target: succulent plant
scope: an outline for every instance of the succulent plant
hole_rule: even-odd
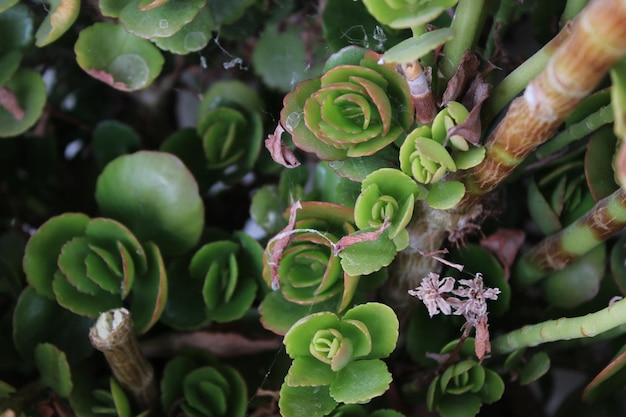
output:
[[[262,249],[256,241],[242,233],[236,233],[232,240],[220,240],[205,244],[196,251],[191,258],[185,257],[172,263],[168,274],[176,277],[169,287],[170,298],[164,312],[163,321],[174,327],[182,329],[193,329],[205,326],[214,321],[227,322],[241,318],[251,306],[256,296],[259,278],[261,273]]]
[[[40,295],[55,300],[63,307],[80,315],[96,318],[100,312],[120,307],[126,302],[130,303],[130,310],[134,312],[138,330],[141,334],[154,325],[162,313],[167,297],[167,279],[159,247],[151,242],[141,243],[129,229],[115,220],[104,218],[90,219],[87,215],[78,213],[68,213],[52,218],[39,228],[27,244],[24,259],[24,268],[29,285]]]
[[[387,305],[371,302],[353,307],[341,317],[329,312],[316,313],[303,318],[296,323],[285,336],[284,343],[288,354],[293,361],[281,390],[280,408],[284,417],[295,417],[307,415],[322,416],[333,410],[338,403],[362,403],[382,394],[388,389],[391,377],[386,365],[381,359],[386,357],[394,350],[398,335],[398,322],[394,312]]]
[[[165,366],[163,378],[161,382],[161,400],[163,409],[172,414],[181,412],[187,415],[215,417],[242,417],[246,414],[247,394],[246,385],[241,375],[232,367],[221,364],[205,352],[194,351],[173,358]]]
[[[392,65],[378,65],[378,54],[363,51],[345,57],[340,56],[333,62],[335,66],[327,71],[322,77],[304,81],[285,97],[285,106],[281,113],[281,123],[285,130],[292,135],[294,144],[301,149],[316,154],[321,160],[341,160],[351,157],[359,157],[373,154],[395,141],[410,129],[414,118],[413,105],[407,85]]]
[[[504,384],[500,376],[490,369],[486,369],[476,361],[470,360],[465,360],[449,366],[443,374],[436,377],[431,384],[427,396],[427,402],[430,410],[436,410],[442,417],[463,416],[473,417],[478,414],[482,404],[490,404],[500,399],[504,390]]]

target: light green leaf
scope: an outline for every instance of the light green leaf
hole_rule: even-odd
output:
[[[373,398],[381,395],[388,390],[392,377],[383,361],[376,359],[371,360],[361,360],[352,362],[338,372],[334,381],[330,386],[330,394],[337,402],[350,403],[361,403],[366,402]]]
[[[382,58],[383,62],[409,63],[414,61],[429,53],[454,37],[454,31],[450,28],[443,28],[427,32],[417,37],[412,37],[405,40],[396,45],[385,52]]]
[[[62,36],[77,19],[80,9],[80,0],[50,0],[50,6],[49,13],[43,21],[35,34],[36,38],[36,46],[41,47],[45,46],[53,42]]]
[[[432,184],[427,197],[427,201],[428,205],[436,209],[447,210],[456,206],[462,199],[465,193],[465,186],[460,181],[443,181]]]

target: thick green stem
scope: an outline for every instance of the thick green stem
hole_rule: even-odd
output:
[[[526,87],[545,67],[557,48],[569,35],[571,31],[571,25],[567,25],[549,42],[538,51],[509,74],[493,88],[488,99],[485,102],[482,109],[482,123],[487,126],[519,93],[523,91]]]
[[[488,0],[460,0],[456,9],[454,19],[451,26],[455,34],[453,39],[445,44],[443,57],[439,69],[446,80],[451,79],[457,69],[466,50],[472,50],[476,43],[480,34],[485,19]]]
[[[546,238],[524,255],[517,264],[513,275],[515,283],[523,287],[533,284],[551,272],[563,269],[574,259],[586,253],[610,237],[626,229],[626,191],[621,187],[612,194],[601,200],[588,212],[582,217],[559,232]]]
[[[614,303],[608,307],[597,312],[578,317],[568,318],[562,318],[532,325],[528,325],[504,335],[495,338],[492,342],[492,355],[506,354],[522,348],[535,346],[549,342],[592,337],[626,324],[626,298]]]

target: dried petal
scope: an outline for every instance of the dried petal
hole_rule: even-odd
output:
[[[283,251],[289,244],[292,238],[296,220],[296,213],[298,209],[302,208],[301,202],[297,200],[290,208],[290,214],[288,224],[272,239],[268,243],[268,249],[271,246],[269,258],[267,263],[270,267],[270,272],[272,280],[272,289],[276,291],[279,287],[279,277],[278,270],[280,261],[283,255]]]
[[[282,125],[278,124],[273,134],[269,134],[268,138],[265,141],[265,145],[271,155],[273,160],[287,168],[294,168],[300,165],[300,163],[291,149],[282,143],[281,138],[282,135],[285,131]]]

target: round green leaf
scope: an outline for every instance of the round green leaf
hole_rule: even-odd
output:
[[[279,404],[281,416],[286,417],[322,417],[327,415],[337,406],[337,402],[331,397],[328,386],[314,387],[289,387],[286,382],[281,386]]]
[[[302,356],[311,356],[310,350],[309,346],[316,332],[319,330],[331,328],[338,329],[340,321],[336,314],[326,311],[318,313],[311,314],[299,320],[286,334],[283,342],[286,346],[286,350],[290,357],[294,358]]]
[[[164,38],[153,38],[152,41],[161,49],[177,54],[182,55],[201,50],[205,48],[212,37],[212,31],[215,27],[215,23],[212,15],[207,7],[203,7],[193,20],[172,36]]]
[[[277,334],[285,335],[298,320],[310,314],[325,311],[336,310],[337,300],[333,298],[311,305],[302,305],[293,303],[286,300],[281,291],[273,291],[268,293],[259,306],[259,311],[261,315],[261,322],[264,327]]]
[[[381,395],[387,391],[392,380],[392,376],[389,372],[386,365],[383,361],[376,359],[371,360],[361,360],[352,362],[338,372],[334,381],[330,386],[330,394],[337,402],[350,403],[361,403],[366,402],[373,398]]]
[[[377,271],[384,267],[388,266],[394,260],[398,250],[393,240],[389,239],[387,231],[385,230],[377,240],[359,242],[346,247],[339,255],[341,259],[341,265],[343,269],[350,276],[367,275]],[[357,237],[361,234],[374,231],[371,229],[364,229],[355,233],[351,236]]]
[[[465,188],[462,182],[456,181],[445,181],[441,182],[438,182],[432,185],[427,196],[427,201],[428,205],[436,209],[447,210],[455,207],[462,199],[465,193]]]
[[[382,25],[374,19],[364,6],[363,2],[358,1],[330,0],[327,1],[322,14],[322,23],[325,37],[331,49],[337,51],[344,47],[352,45],[359,45],[366,48],[378,51],[384,50],[404,39],[403,32]]]
[[[288,372],[286,379],[287,384],[292,387],[301,386],[323,386],[330,385],[334,378],[335,374],[329,365],[321,363],[318,359],[311,357],[299,357],[294,359]]]
[[[504,382],[500,376],[496,372],[489,369],[485,369],[485,381],[483,386],[479,394],[480,394],[482,401],[487,404],[491,404],[499,400],[502,396],[504,392],[505,388]]]
[[[552,274],[545,279],[543,289],[545,299],[555,306],[566,308],[571,308],[590,300],[598,293],[600,282],[604,275],[605,269],[605,244],[600,244],[588,252],[571,263],[565,268]]]
[[[17,70],[21,61],[22,57],[22,53],[17,50],[12,50],[0,55],[0,87],[2,87],[13,75]]]
[[[359,305],[352,308],[343,315],[342,319],[357,320],[365,324],[372,340],[372,351],[364,358],[383,358],[389,356],[395,348],[398,337],[399,322],[395,313],[389,306],[380,303],[371,302]]]
[[[159,38],[166,38],[172,36],[193,20],[205,4],[205,0],[171,0],[161,6],[142,11],[140,7],[141,0],[131,0],[120,12],[119,19],[126,30],[137,37],[148,39]]]
[[[19,115],[0,105],[0,138],[16,136],[26,131],[35,124],[42,112],[46,99],[46,94],[45,85],[40,74],[30,69],[21,69],[15,73],[9,81],[0,90],[4,90],[3,94],[9,94],[14,96],[15,100],[21,111]]]
[[[520,372],[519,379],[520,385],[526,385],[537,380],[547,373],[550,367],[550,359],[548,355],[544,352],[539,352],[532,356],[532,358],[525,365]]]
[[[27,243],[23,263],[23,267],[29,284],[37,293],[53,300],[54,296],[52,288],[53,275],[58,268],[57,261],[62,246],[74,237],[83,235],[89,219],[87,215],[76,213],[66,213],[66,214],[52,218],[43,224]]]
[[[49,13],[43,21],[35,34],[36,38],[36,46],[41,47],[46,46],[61,37],[77,19],[80,9],[80,0],[50,0],[50,6]]]
[[[274,27],[269,27],[263,32],[254,49],[252,57],[255,72],[261,77],[266,85],[282,92],[287,92],[293,89],[295,85],[304,79],[319,75],[307,69],[305,47],[302,39],[300,30],[292,30],[281,33]]]
[[[103,16],[117,18],[120,14],[124,7],[128,4],[128,0],[99,0],[99,5],[100,11]]]
[[[0,9],[6,8],[9,10],[3,11],[0,15],[0,38],[2,41],[0,44],[0,54],[11,50],[24,48],[32,41],[33,22],[28,7],[24,4],[17,4],[13,1],[10,9],[0,1]]]
[[[215,19],[216,23],[219,25],[229,24],[233,23],[243,16],[246,9],[254,4],[255,0],[211,0],[207,5]]]
[[[442,417],[475,417],[478,413],[482,405],[482,401],[477,395],[469,394],[463,395],[447,395],[438,403],[436,409]]]
[[[52,344],[48,343],[41,343],[36,346],[34,354],[35,364],[39,371],[41,376],[41,381],[43,385],[54,390],[59,396],[65,398],[69,397],[73,387],[70,368],[66,358],[65,353]]]
[[[198,242],[204,225],[204,207],[198,191],[198,187],[193,177],[180,160],[171,154],[149,151],[142,151],[134,154],[121,156],[108,164],[99,177],[96,186],[96,200],[100,209],[104,215],[118,220],[130,228],[139,240],[156,242],[164,256],[184,253]]]
[[[129,126],[116,120],[103,120],[96,125],[92,135],[92,145],[94,155],[99,166],[102,168],[108,163],[119,156],[137,151],[140,148],[141,140],[138,134]]]
[[[76,315],[62,308],[54,301],[38,295],[31,287],[27,287],[22,293],[16,305],[13,317],[13,338],[15,346],[25,360],[30,363],[33,359],[34,351],[38,343],[47,342],[52,343],[66,354],[70,362],[76,362],[88,356],[93,350],[88,338],[89,328],[94,325],[94,320]]]
[[[80,32],[79,36],[74,48],[79,66],[91,76],[116,88],[123,91],[132,91],[147,87],[160,74],[164,61],[163,56],[153,44],[146,40],[138,38],[128,33],[122,26],[110,23],[97,23]]]

